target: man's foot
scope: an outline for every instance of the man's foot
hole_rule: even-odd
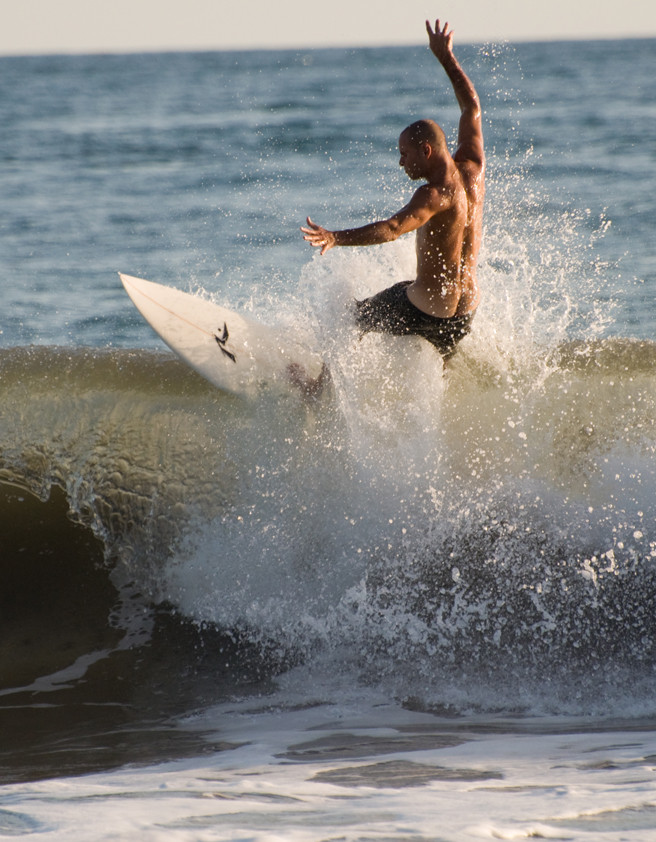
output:
[[[300,364],[296,363],[290,363],[286,370],[289,381],[300,390],[306,397],[314,399],[318,398],[330,377],[329,370],[324,362],[321,371],[317,378],[309,378]]]

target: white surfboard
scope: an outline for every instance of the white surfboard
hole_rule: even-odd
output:
[[[291,389],[320,378],[323,368],[321,356],[290,335],[289,329],[267,326],[202,298],[167,286],[119,273],[121,281],[132,301],[145,319],[170,348],[192,368],[217,387],[236,394],[251,395],[264,385],[279,384]]]

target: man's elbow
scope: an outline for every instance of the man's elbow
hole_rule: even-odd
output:
[[[380,236],[381,234],[381,243],[393,242],[401,236],[404,232],[400,224],[397,220],[388,220],[381,227]]]
[[[477,94],[473,93],[473,95],[464,102],[462,103],[461,110],[461,116],[472,121],[480,121],[482,118],[482,111],[480,101]]]

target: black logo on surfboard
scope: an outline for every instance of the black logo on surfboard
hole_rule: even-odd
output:
[[[230,351],[225,347],[229,337],[227,325],[224,321],[222,332],[217,331],[214,335],[214,337],[222,353],[236,363],[236,355]]]

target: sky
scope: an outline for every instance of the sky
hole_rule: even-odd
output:
[[[391,45],[424,43],[425,35],[425,18],[448,20],[455,33],[456,43],[656,36],[656,2],[652,0],[551,0],[541,3],[524,0],[332,0],[316,3],[299,0],[3,0],[2,26],[0,30],[0,55],[150,51],[154,50],[251,49],[294,47]]]

